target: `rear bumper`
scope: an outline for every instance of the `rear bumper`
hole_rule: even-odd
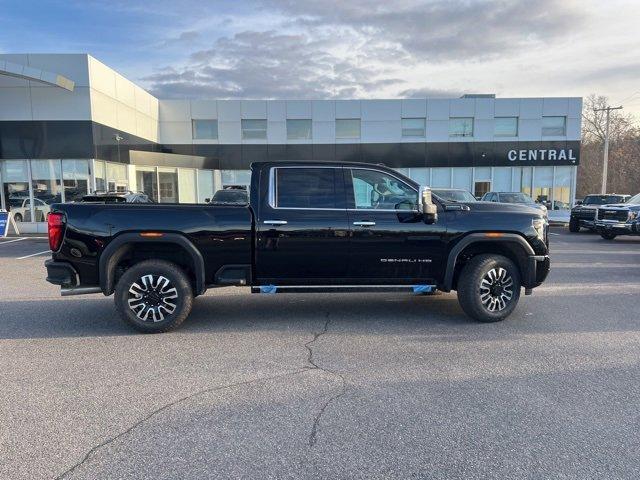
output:
[[[79,276],[77,272],[71,264],[63,261],[49,260],[45,261],[47,271],[47,276],[46,280],[50,283],[66,288],[72,288],[79,285]]]
[[[523,286],[526,288],[535,288],[544,282],[550,270],[550,260],[548,255],[532,255],[528,257],[526,274],[524,275],[523,282]]]

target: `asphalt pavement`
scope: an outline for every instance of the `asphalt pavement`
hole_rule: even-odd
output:
[[[72,479],[331,478],[417,478],[451,479],[502,478],[640,478],[640,237],[604,241],[592,233],[573,234],[554,228],[551,242],[553,267],[547,282],[521,301],[513,316],[499,324],[478,324],[464,316],[453,293],[419,297],[405,294],[312,294],[250,295],[246,289],[225,288],[196,299],[190,319],[177,331],[157,336],[134,333],[117,319],[112,299],[99,295],[60,298],[58,288],[44,282],[48,244],[42,238],[0,240],[0,479],[68,478]]]

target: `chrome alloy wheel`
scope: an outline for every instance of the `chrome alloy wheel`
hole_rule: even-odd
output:
[[[498,312],[504,310],[509,302],[513,297],[513,279],[504,268],[498,267],[490,270],[483,276],[480,286],[480,299],[485,308],[492,312]]]
[[[139,278],[139,281],[133,283],[129,289],[128,302],[129,307],[136,315],[141,320],[146,321],[159,322],[165,319],[166,315],[171,315],[177,308],[176,301],[178,294],[177,290],[165,276],[148,274]]]

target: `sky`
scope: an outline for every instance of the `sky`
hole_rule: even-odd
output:
[[[152,2],[76,0],[58,1],[0,0],[0,53],[88,53],[161,98],[297,98],[308,99],[355,98],[453,97],[466,93],[495,93],[498,97],[606,95],[612,104],[623,104],[625,111],[640,119],[640,1],[602,0],[368,0],[245,0],[228,1],[156,0]]]

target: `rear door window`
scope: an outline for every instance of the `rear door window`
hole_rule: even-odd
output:
[[[342,181],[341,169],[333,168],[297,168],[275,168],[275,208],[284,208],[322,209],[331,208],[341,208],[344,200],[340,198],[338,180]]]

